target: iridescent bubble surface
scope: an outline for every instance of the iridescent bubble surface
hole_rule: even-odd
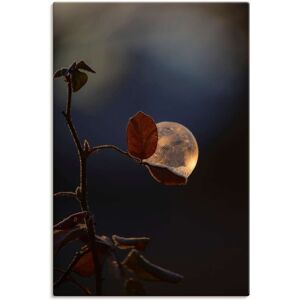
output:
[[[171,171],[178,175],[183,176],[187,178],[193,171],[197,163],[199,152],[197,142],[191,131],[184,126],[176,122],[161,122],[156,124],[158,129],[158,142],[156,150],[154,154],[149,158],[143,161],[155,166],[166,167]]]

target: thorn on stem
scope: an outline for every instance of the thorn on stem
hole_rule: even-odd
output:
[[[91,148],[89,143],[85,138],[84,142],[83,147],[86,154],[89,154],[91,152]]]
[[[76,196],[80,199],[81,195],[81,190],[80,186],[78,186],[75,191]]]

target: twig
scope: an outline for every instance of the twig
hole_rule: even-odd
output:
[[[72,192],[57,192],[56,194],[55,192],[53,196],[56,197],[73,197],[78,199],[76,193]]]
[[[95,269],[96,287],[96,295],[101,295],[102,291],[101,285],[102,281],[101,268],[98,260],[97,249],[95,239],[95,230],[93,221],[90,214],[87,198],[87,170],[86,172],[87,164],[87,153],[84,151],[74,125],[72,121],[71,113],[72,93],[72,83],[69,75],[66,79],[68,86],[68,95],[66,107],[66,112],[63,112],[68,126],[77,149],[80,165],[80,199],[81,207],[82,211],[87,211],[86,222],[89,240],[89,244],[92,252]]]
[[[54,288],[56,288],[60,286],[60,284],[64,282],[69,276],[72,271],[72,270],[74,266],[78,261],[86,252],[90,250],[87,247],[86,249],[76,252],[72,260],[65,271],[63,273],[59,279],[54,283]]]
[[[84,286],[69,274],[67,278],[65,279],[68,280],[78,287],[79,288],[84,292],[84,294],[89,296],[92,295],[91,291],[87,288]],[[65,273],[65,270],[59,268],[55,268],[55,271],[62,273]]]
[[[66,80],[68,84],[68,96],[66,106],[66,115],[70,117],[71,117],[71,106],[72,102],[71,104],[72,98],[72,84],[70,75],[68,76],[67,76]]]
[[[91,154],[99,152],[100,150],[107,149],[112,149],[132,159],[139,163],[141,163],[141,160],[138,158],[131,156],[128,152],[121,149],[114,145],[100,145],[98,146],[92,147],[90,151],[89,150],[89,154]]]
[[[71,110],[72,100],[72,84],[71,77],[67,75],[66,80],[68,87],[68,94],[66,106],[66,111],[62,112],[65,118],[70,131],[72,137],[77,149],[80,165],[80,194],[75,193],[71,192],[60,192],[53,195],[56,196],[66,196],[75,197],[80,200],[81,208],[82,211],[86,211],[87,213],[86,220],[85,218],[87,229],[89,242],[88,243],[92,253],[95,268],[96,288],[96,295],[102,295],[102,269],[99,262],[98,258],[96,242],[96,234],[93,220],[91,216],[87,199],[87,159],[89,155],[97,152],[103,149],[112,149],[132,159],[141,165],[142,161],[141,160],[132,156],[127,152],[122,150],[116,146],[112,145],[102,145],[94,147],[88,150],[81,144],[78,134],[72,120]],[[68,275],[71,269],[70,266],[54,286],[58,286]]]
[[[79,156],[83,153],[83,150],[79,139],[78,136],[77,132],[73,124],[71,117],[71,115],[69,115],[63,111],[62,113],[65,117],[66,121],[71,133],[72,137],[77,148],[77,149]]]
[[[128,152],[127,152],[123,150],[122,150],[116,146],[114,145],[102,145],[93,147],[92,148],[89,153],[91,154],[95,152],[97,152],[103,149],[112,149],[117,151],[126,156],[130,156],[131,157]]]

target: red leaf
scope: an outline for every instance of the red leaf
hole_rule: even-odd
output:
[[[60,230],[58,229],[54,230],[54,240],[53,244],[54,248],[54,255],[57,255],[60,250],[61,249],[66,245],[71,242],[75,240],[81,240],[85,242],[87,242],[88,237],[87,235],[86,226],[82,224],[78,224],[77,226],[73,227],[70,229]]]
[[[93,275],[94,273],[94,265],[92,253],[90,249],[88,251],[87,249],[74,265],[72,269],[72,271],[84,277],[88,277]]]
[[[85,211],[81,212],[79,212],[71,215],[64,219],[60,222],[54,225],[54,229],[57,230],[63,230],[70,229],[78,224],[83,223],[86,216],[87,216],[87,212]]]
[[[147,162],[146,166],[153,178],[160,183],[164,184],[165,185],[170,185],[174,186],[175,185],[186,185],[187,181],[187,177],[181,176],[173,172],[167,168],[165,167],[161,167],[152,165],[148,163]]]
[[[89,248],[86,248],[83,253],[77,260],[73,265],[72,270],[74,272],[82,276],[83,277],[89,277],[93,275],[94,273],[94,262],[92,252]],[[98,260],[101,267],[104,263],[105,259],[106,259],[110,252],[110,247],[104,244],[98,242],[97,244],[97,248]]]
[[[152,118],[142,112],[138,112],[136,115],[130,118],[128,123],[127,130],[127,140],[128,150],[129,154],[140,159],[144,159],[148,158],[153,155],[156,149],[157,145],[158,137],[158,133],[156,125]]]

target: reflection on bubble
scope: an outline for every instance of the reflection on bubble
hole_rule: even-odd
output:
[[[174,173],[187,178],[192,172],[197,164],[198,156],[199,152],[197,142],[194,136],[187,128],[180,124],[175,122],[161,122],[156,124],[158,129],[158,143],[157,148],[154,154],[149,158],[144,161],[152,165],[166,167]]]

